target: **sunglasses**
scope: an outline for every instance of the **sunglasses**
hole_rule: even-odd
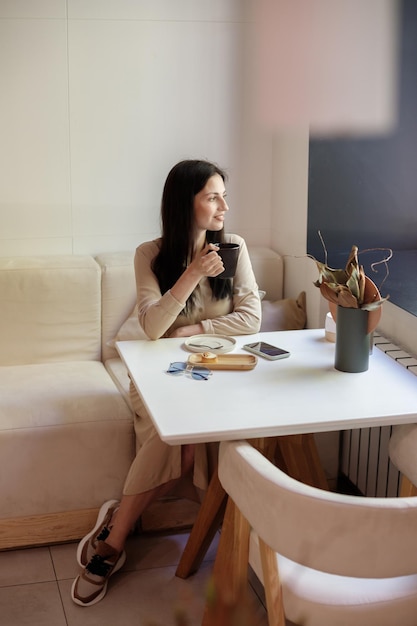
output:
[[[198,366],[192,366],[185,362],[174,362],[170,363],[169,367],[165,372],[172,375],[177,375],[185,373],[195,380],[207,380],[212,375],[212,371],[207,368]]]

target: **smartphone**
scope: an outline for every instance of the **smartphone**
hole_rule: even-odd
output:
[[[265,358],[271,360],[276,360],[286,358],[290,356],[290,352],[278,347],[262,341],[244,345],[243,348],[248,351]]]

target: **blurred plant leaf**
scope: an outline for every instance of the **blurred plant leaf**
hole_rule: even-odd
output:
[[[365,298],[365,290],[366,278],[363,266],[360,266],[359,275],[359,297],[358,299],[360,303],[363,303]]]
[[[356,297],[352,293],[348,287],[343,285],[338,285],[339,288],[337,292],[337,296],[338,300],[337,301],[338,305],[349,308],[359,308],[358,301]]]
[[[357,268],[353,267],[352,268],[352,272],[347,281],[346,285],[350,291],[352,295],[356,298],[359,303],[360,301],[360,297],[359,276],[359,272]]]
[[[364,304],[360,307],[364,310],[371,311],[378,309],[381,305],[389,299],[387,296],[386,298],[382,298],[379,300],[374,301],[369,303]]]
[[[348,278],[347,273],[342,269],[334,269],[330,268],[326,265],[314,259],[319,270],[319,274],[318,283],[321,284],[322,282],[331,283],[345,284]]]

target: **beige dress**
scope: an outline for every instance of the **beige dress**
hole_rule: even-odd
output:
[[[184,325],[202,323],[204,333],[230,335],[252,334],[259,331],[261,320],[261,308],[258,289],[245,242],[240,236],[231,234],[224,237],[226,241],[241,244],[236,274],[233,280],[233,296],[219,301],[212,299],[211,290],[207,277],[202,279],[194,292],[195,304],[192,314],[186,317],[183,313],[185,303],[178,302],[169,291],[161,295],[157,279],[151,269],[151,262],[158,252],[160,240],[156,240],[142,244],[137,248],[135,256],[135,269],[139,322],[151,340],[170,336],[173,330]],[[135,412],[136,454],[124,485],[124,495],[133,495],[147,491],[181,475],[181,445],[171,446],[161,441],[134,385],[130,383],[131,402]],[[193,482],[196,487],[205,491],[216,458],[216,446],[209,444],[196,444]],[[171,419],[175,419],[175,409]]]

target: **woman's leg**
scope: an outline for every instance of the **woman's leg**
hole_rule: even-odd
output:
[[[195,446],[191,444],[181,446],[181,476],[168,482],[158,486],[145,492],[133,495],[123,495],[120,505],[112,521],[112,526],[110,532],[105,542],[120,552],[123,550],[127,537],[135,523],[146,508],[155,500],[167,494],[175,485],[180,479],[193,469],[194,461],[194,452]]]
[[[83,539],[88,539],[88,544],[93,541],[92,546],[86,545],[84,540],[80,543],[79,548],[83,541],[88,553],[88,547],[93,547],[93,554],[89,558],[84,570],[74,581],[71,590],[71,596],[74,602],[81,606],[90,606],[100,601],[106,593],[108,581],[111,575],[120,569],[124,564],[126,557],[124,550],[125,541],[131,529],[146,507],[154,500],[170,491],[179,478],[167,482],[157,487],[140,494],[123,496],[119,508],[108,523],[109,527],[103,528],[101,534],[106,530],[106,537],[88,535]],[[194,463],[194,445],[188,445],[181,448],[181,477],[192,470]]]

